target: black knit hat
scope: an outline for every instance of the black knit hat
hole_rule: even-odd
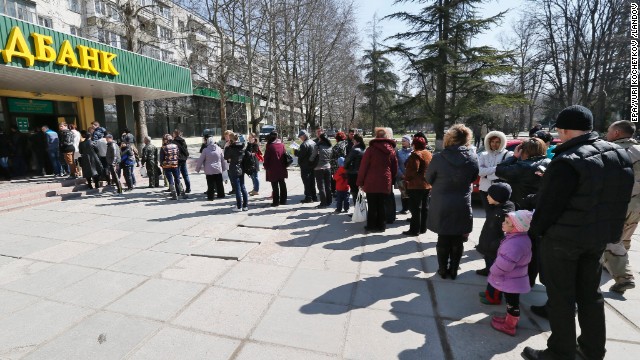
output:
[[[580,105],[574,105],[566,108],[560,112],[554,125],[556,128],[568,130],[581,130],[585,131],[593,129],[593,115],[589,109]]]
[[[504,203],[509,200],[512,191],[511,186],[507,183],[496,183],[491,185],[488,190],[488,194],[496,201],[500,203]]]

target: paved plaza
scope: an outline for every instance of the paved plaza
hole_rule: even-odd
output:
[[[363,224],[353,224],[345,214],[298,204],[303,188],[297,172],[292,171],[289,181],[289,205],[270,209],[270,185],[262,183],[261,195],[250,198],[249,212],[232,213],[233,198],[205,201],[205,175],[192,175],[193,192],[188,200],[172,201],[160,190],[137,189],[120,197],[108,192],[7,213],[0,214],[0,359],[368,359],[519,359],[523,347],[544,348],[549,334],[549,322],[530,313],[528,305],[545,303],[544,287],[537,285],[531,293],[522,296],[522,318],[515,338],[495,331],[489,325],[491,313],[504,311],[504,306],[481,305],[476,294],[484,289],[486,278],[474,274],[484,263],[473,249],[484,221],[482,210],[476,206],[473,232],[466,246],[459,277],[454,282],[436,277],[435,234],[429,232],[419,237],[405,237],[400,234],[409,227],[404,214],[383,234],[363,234]],[[630,290],[623,296],[607,292],[612,280],[604,274],[602,287],[606,301],[608,359],[633,359],[640,350],[640,289]],[[632,245],[631,263],[640,267],[640,244],[637,237]]]

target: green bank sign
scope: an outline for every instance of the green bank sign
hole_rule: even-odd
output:
[[[54,110],[52,101],[26,99],[12,98],[8,98],[7,101],[9,112],[14,113],[20,113],[43,114],[53,114]]]

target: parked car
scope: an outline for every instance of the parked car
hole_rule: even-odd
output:
[[[337,130],[335,129],[327,129],[325,132],[326,136],[329,138],[334,138],[337,133]]]
[[[516,147],[523,142],[523,139],[508,139],[507,142],[506,149],[511,152],[515,151]],[[473,183],[473,195],[477,198],[478,198],[479,192],[479,185],[480,177],[478,176],[476,180]],[[561,140],[558,138],[554,138],[552,141],[552,145],[557,145],[561,143]],[[484,151],[483,147],[482,150],[478,150],[478,152]]]
[[[275,126],[269,125],[265,125],[261,127],[258,137],[260,142],[266,141],[266,138],[271,132],[276,130]]]

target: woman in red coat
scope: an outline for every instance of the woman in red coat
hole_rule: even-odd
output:
[[[381,129],[376,132],[376,138],[370,141],[369,147],[365,152],[360,167],[357,180],[357,185],[363,189],[367,196],[367,201],[368,207],[366,231],[375,232],[384,232],[386,228],[386,219],[384,202],[386,197],[392,192],[393,179],[396,179],[398,166],[395,151],[395,140],[386,138],[386,131]]]
[[[284,145],[278,137],[278,133],[274,131],[269,134],[266,147],[263,166],[266,171],[266,181],[270,182],[272,187],[273,199],[271,206],[273,207],[286,204],[287,194],[286,184],[284,179],[288,178],[288,172],[285,163],[286,162],[285,155],[286,150]]]

